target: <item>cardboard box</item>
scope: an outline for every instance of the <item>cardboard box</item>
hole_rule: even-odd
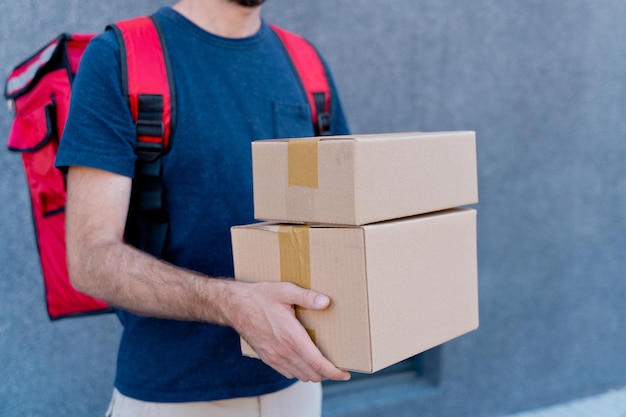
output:
[[[405,133],[255,141],[252,145],[255,218],[259,220],[347,225],[360,225],[447,209],[477,203],[478,198],[475,133],[468,131],[461,132]]]
[[[235,227],[231,229],[236,279],[257,282],[289,281],[331,296],[331,306],[323,311],[297,309],[298,317],[324,355],[339,368],[366,373],[375,372],[477,328],[478,322],[477,266],[476,251],[476,211],[469,209],[455,209],[438,213],[356,227],[333,227],[262,223]],[[248,356],[257,355],[242,339],[242,352]]]

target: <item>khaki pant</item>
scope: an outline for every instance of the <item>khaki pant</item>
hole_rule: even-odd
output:
[[[321,384],[296,382],[296,383],[287,388],[277,392],[257,397],[240,398],[208,402],[174,403],[155,403],[136,400],[125,396],[115,389],[106,416],[110,417],[294,417],[321,417]]]

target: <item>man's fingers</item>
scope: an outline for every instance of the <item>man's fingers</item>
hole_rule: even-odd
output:
[[[319,362],[314,363],[310,365],[310,368],[313,372],[313,376],[310,380],[314,382],[319,382],[325,380],[347,381],[351,377],[349,372],[341,370],[337,368],[330,362],[326,358],[321,357]]]
[[[260,356],[263,361],[288,378],[296,378],[304,382],[319,382],[328,379],[343,381],[350,379],[350,374],[337,368],[327,359],[322,354],[312,341],[304,329],[298,323],[297,327],[293,327],[291,332],[278,339],[281,341],[270,350],[265,350]]]
[[[273,364],[266,362],[288,378],[296,378],[304,382],[320,382],[327,379],[341,381],[346,381],[350,379],[350,373],[339,369],[322,356],[310,362],[306,362],[302,357],[297,355],[287,358],[283,358]]]
[[[337,368],[322,354],[318,348],[312,341],[304,329],[300,327],[301,331],[298,339],[302,342],[295,344],[295,348],[292,352],[297,359],[292,362],[298,369],[295,373],[297,378],[305,382],[311,381],[318,382],[328,379],[344,381],[350,379],[350,375],[347,371],[343,371]]]
[[[314,343],[310,339],[304,346],[303,357],[311,359],[307,364],[308,368],[315,374],[316,382],[327,379],[342,381],[350,380],[350,373],[339,369],[326,358],[322,354]]]

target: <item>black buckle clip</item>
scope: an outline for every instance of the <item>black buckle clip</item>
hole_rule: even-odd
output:
[[[135,152],[140,159],[146,162],[152,162],[158,159],[163,153],[164,148],[163,139],[158,142],[138,141],[135,150]]]
[[[319,134],[320,135],[325,136],[330,135],[331,119],[331,115],[328,113],[319,113],[317,119],[317,126]]]

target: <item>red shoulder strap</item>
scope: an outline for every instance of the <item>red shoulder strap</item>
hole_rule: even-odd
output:
[[[138,157],[125,236],[128,242],[157,257],[162,256],[169,229],[169,218],[164,201],[165,192],[162,181],[162,155],[167,151],[174,128],[176,111],[174,85],[167,46],[158,21],[152,17],[140,17],[123,21],[111,26],[118,38],[122,65],[122,82],[132,116],[136,123],[137,141],[135,152]]]
[[[138,152],[141,156],[142,148],[146,148],[150,152],[158,152],[157,157],[169,146],[169,141],[173,130],[175,118],[175,101],[174,86],[167,48],[162,35],[158,22],[151,17],[139,17],[119,22],[111,26],[117,35],[121,49],[122,69],[122,81],[132,116],[137,126]]]
[[[307,40],[296,34],[274,25],[270,25],[283,44],[301,81],[311,108],[313,123],[316,129],[316,134],[321,135],[330,133],[331,91],[325,69],[321,59],[315,48]]]

